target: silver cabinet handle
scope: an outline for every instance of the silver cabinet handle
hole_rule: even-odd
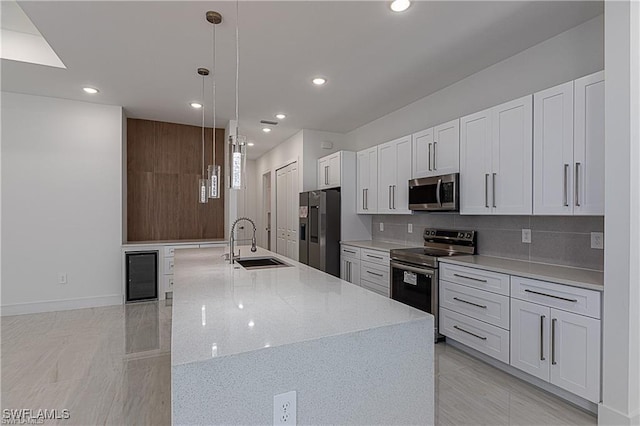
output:
[[[433,170],[437,170],[436,163],[436,159],[437,155],[436,154],[436,150],[437,142],[434,142],[433,145]]]
[[[483,279],[480,279],[466,276],[457,274],[457,273],[452,274],[457,277],[463,278],[475,281],[487,283],[487,280]]]
[[[352,265],[350,261],[347,261],[348,265],[348,281],[351,282],[352,282],[351,279],[351,265]]]
[[[431,163],[431,143],[429,143],[428,146],[428,170],[430,171],[432,170]]]
[[[375,256],[367,254],[366,256],[371,258],[380,259],[378,260],[383,260],[383,257]]]
[[[365,191],[367,190],[363,189],[362,190],[362,209],[364,210],[366,209],[365,204]]]
[[[474,306],[486,309],[487,307],[486,305],[482,305],[471,302],[462,299],[456,298],[458,297],[453,297],[453,301],[454,300],[468,304]]]
[[[489,173],[485,174],[485,207],[487,208],[491,207],[489,206],[488,195],[488,185]]]
[[[568,174],[569,166],[568,164],[564,164],[563,183],[563,205],[565,206],[569,206],[568,199]]]
[[[554,318],[553,320],[552,318],[551,331],[551,355],[552,365],[556,365],[557,363],[555,357],[555,325],[557,321],[558,320]]]
[[[572,299],[566,298],[559,296],[543,293],[528,289],[523,290],[528,293],[530,293],[543,296],[562,300],[576,303],[579,300],[575,299]]]
[[[496,177],[497,173],[493,173],[492,176],[492,193],[493,207],[495,208],[497,207],[496,202]]]
[[[458,330],[468,334],[482,340],[487,340],[487,337],[484,337],[471,332],[459,327],[456,325],[453,326],[453,327]]]
[[[545,317],[546,316],[542,315],[541,314],[540,321],[540,360],[543,361],[545,360],[544,354],[543,343],[544,322]]]
[[[396,190],[396,185],[392,185],[392,204],[394,211],[396,208],[395,203],[396,193],[395,188]]]
[[[390,210],[392,209],[391,202],[391,187],[393,186],[389,185],[388,192],[388,196],[389,200],[388,201],[388,205]]]
[[[575,192],[574,196],[575,200],[575,206],[580,207],[579,194],[579,171],[581,164],[582,163],[576,162],[575,167]]]
[[[366,205],[365,209],[368,210],[368,188],[366,188],[365,191],[365,207]]]
[[[372,275],[380,277],[383,277],[383,274],[372,272],[368,270],[366,272]]]
[[[343,250],[343,251],[348,253],[355,254],[356,254],[356,252],[344,249]]]

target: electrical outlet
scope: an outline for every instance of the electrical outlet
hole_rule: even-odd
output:
[[[59,273],[58,276],[58,283],[61,284],[67,284],[67,274],[65,273]]]
[[[274,396],[273,424],[274,426],[287,425],[296,425],[296,391],[285,392]]]
[[[384,225],[382,222],[379,224],[379,228],[380,232],[383,232],[384,230]]]
[[[529,229],[522,229],[522,243],[526,243],[530,244],[531,242],[531,230]]]
[[[407,228],[408,233],[412,233],[413,231],[413,226],[410,222],[408,225],[408,230]]]
[[[604,234],[601,232],[591,232],[591,248],[594,249],[604,249]]]

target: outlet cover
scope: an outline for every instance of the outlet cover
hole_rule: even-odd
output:
[[[380,232],[383,232],[384,230],[384,225],[382,222],[379,224],[379,228]]]
[[[604,234],[601,232],[591,232],[591,248],[594,249],[604,249]]]
[[[65,273],[59,273],[58,276],[58,283],[61,284],[67,284],[67,274]]]
[[[297,399],[296,391],[285,392],[274,396],[273,421],[273,426],[288,425],[296,425]]]
[[[522,229],[522,243],[525,243],[530,244],[531,242],[531,230],[529,229]]]
[[[407,232],[409,233],[413,233],[413,225],[410,223],[409,222]]]

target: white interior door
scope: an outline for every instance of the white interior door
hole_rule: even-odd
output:
[[[287,198],[286,202],[287,220],[286,231],[287,251],[286,256],[294,260],[298,260],[299,253],[298,246],[298,229],[299,225],[298,210],[299,199],[298,170],[297,162],[296,162],[286,167],[286,188]]]
[[[287,224],[287,180],[286,182],[287,176],[286,167],[276,170],[277,177],[276,180],[276,233],[277,231],[276,239],[276,252],[281,255],[287,256],[287,240],[286,236]]]

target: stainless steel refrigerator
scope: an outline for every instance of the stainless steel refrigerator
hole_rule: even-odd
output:
[[[340,237],[341,233],[340,196],[340,189],[330,189],[300,193],[299,214],[300,229],[299,236],[299,261],[310,266],[338,277],[340,276]]]

